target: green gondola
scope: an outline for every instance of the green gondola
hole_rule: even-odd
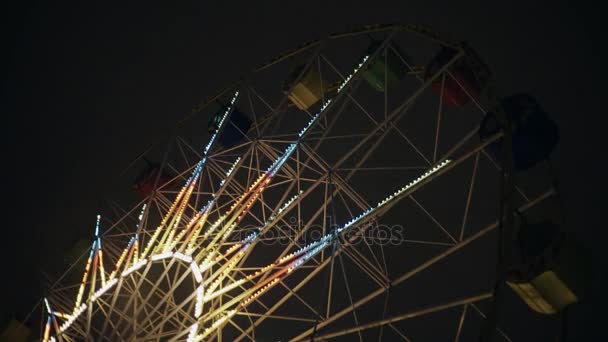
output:
[[[386,90],[387,86],[392,86],[396,84],[400,81],[407,75],[409,68],[407,65],[407,58],[404,53],[401,52],[398,46],[394,44],[390,44],[385,51],[380,53],[375,59],[371,61],[366,69],[362,71],[362,77],[371,87],[377,91],[382,92]],[[379,42],[373,42],[367,50],[365,55],[369,55],[376,51],[380,44]]]

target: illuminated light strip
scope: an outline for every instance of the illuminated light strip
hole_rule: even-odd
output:
[[[396,197],[404,193],[422,181],[438,171],[450,163],[450,160],[445,160],[414,180],[404,187],[390,195],[384,200],[378,203],[378,205],[374,208],[370,208],[358,216],[352,219],[341,227],[337,228],[336,232],[324,236],[315,242],[311,243],[305,247],[280,259],[279,258],[279,263],[283,262],[289,258],[287,257],[293,257],[314,246],[310,251],[292,263],[288,269],[288,272],[291,272],[315,255],[321,250],[328,245],[331,240],[339,233],[347,229],[377,209],[383,206]]]
[[[95,233],[95,240],[93,244],[92,250],[96,254],[96,258],[94,260],[96,264],[94,267],[99,266],[101,274],[102,286],[106,284],[105,272],[103,264],[103,256],[100,235],[100,223],[101,215],[98,214],[96,218]],[[93,283],[91,285],[91,293],[94,287],[94,283]],[[93,282],[95,278],[95,272],[93,278]],[[94,272],[97,270],[94,268]],[[85,289],[82,286],[81,289]],[[89,272],[85,272],[85,274]]]
[[[245,278],[241,278],[241,279],[234,281],[226,286],[212,293],[205,293],[203,300],[204,302],[208,302],[208,301],[217,297],[218,296],[228,292],[234,289],[248,281],[249,279]]]
[[[187,189],[179,207],[172,221],[172,226],[169,231],[164,234],[159,243],[158,249],[161,249],[161,245],[163,247],[163,251],[168,251],[173,240],[173,238],[180,222],[183,214],[188,204],[189,199],[194,189],[195,182],[194,181],[189,185],[188,184]],[[198,175],[194,178],[198,179]]]
[[[298,138],[301,138],[306,132],[315,122],[332,101],[332,99],[327,99],[325,103],[322,106],[319,111],[314,117],[310,119],[306,126],[302,128],[298,135]]]
[[[232,165],[230,169],[226,172],[226,178],[222,180],[221,181],[219,185],[221,188],[225,183],[227,178],[230,177],[230,176],[234,170],[236,166],[241,159],[241,157],[238,157]]]
[[[320,244],[326,242],[330,240],[332,236],[332,234],[327,234],[318,240],[310,243],[291,253],[290,253],[279,259],[278,263],[281,264],[293,258],[314,248]]]
[[[446,160],[433,168],[409,183],[409,184],[386,198],[382,201],[378,203],[377,208],[383,205],[388,202],[395,197],[408,190],[414,186],[438,171],[447,165],[452,161],[450,160]]]
[[[56,342],[56,341],[55,337],[51,336],[49,340],[49,342]]]
[[[51,316],[49,315],[47,319],[47,322],[45,326],[42,342],[48,342],[49,340],[51,324]]]
[[[100,268],[101,275],[102,281],[102,286],[106,284],[106,276],[104,267],[103,262],[103,252],[101,249],[101,240],[99,240],[98,244],[100,247],[98,250],[98,264]]]
[[[213,198],[212,200],[209,200],[207,204],[196,213],[188,224],[187,224],[185,229],[189,229],[193,226],[199,224],[204,215],[208,214],[208,212],[214,202]]]
[[[202,313],[203,304],[204,296],[204,290],[203,285],[199,285],[196,290],[196,296],[195,313],[195,317],[198,318]]]
[[[154,233],[148,242],[141,255],[142,258],[145,258],[152,248],[156,239],[158,238],[158,236],[160,233],[164,224],[160,224],[156,229]]]
[[[179,234],[177,234],[171,243],[169,243],[166,249],[166,250],[170,250],[174,249],[177,245],[183,238],[188,231],[188,229],[182,229]]]
[[[192,262],[190,265],[192,272],[194,275],[197,282],[197,283],[201,283],[203,279],[202,280],[202,275],[199,268],[197,263],[196,262]]]
[[[52,311],[50,307],[50,305],[46,297],[44,299],[44,303],[46,307],[48,313],[52,313]]]
[[[380,208],[389,202],[396,197],[404,193],[425,179],[437,172],[443,168],[451,162],[451,160],[445,160],[411,182],[399,190],[388,196],[382,201],[378,203],[376,207],[370,208],[358,216],[352,219],[346,224],[342,227],[338,228],[338,233],[343,231],[374,211]]]
[[[298,134],[298,138],[301,138],[305,133],[314,123],[321,113],[327,106],[331,101],[331,99],[329,99],[322,107],[320,112],[316,114],[313,118],[311,118],[305,127],[301,129],[301,130]]]
[[[209,211],[214,203],[215,203],[213,199],[208,201],[207,205],[201,209],[199,218],[195,225],[194,229],[191,233],[186,239],[188,242],[186,249],[186,254],[190,255],[194,252],[195,248],[195,243],[198,237],[203,226],[207,221]]]
[[[234,268],[239,261],[244,255],[244,251],[243,250],[231,258],[231,260],[227,263],[218,271],[221,272],[213,282],[208,288],[206,292],[210,293],[215,290]],[[203,285],[207,284],[219,273],[216,273],[211,277],[204,282]]]
[[[251,192],[252,186],[249,191],[239,198],[237,202],[233,203],[227,213],[229,216],[235,208],[240,204],[239,210],[231,216],[223,230],[219,232],[216,236],[210,243],[210,245],[216,245],[219,239],[221,244],[226,241],[236,226],[244,216],[264,189],[264,188],[270,181],[272,175],[265,179],[258,188]],[[264,177],[268,176],[268,174],[263,174],[258,180],[262,179]],[[248,198],[243,205],[241,205],[243,199]],[[227,216],[225,215],[219,219],[223,220]],[[214,255],[217,252],[213,252]]]
[[[195,341],[196,333],[198,329],[198,323],[194,323],[190,328],[190,330],[187,338],[187,342],[193,342]]]
[[[222,317],[218,319],[209,327],[204,330],[202,334],[197,335],[194,341],[199,341],[206,337],[208,335],[214,330],[221,325],[226,321],[232,317],[236,312],[236,310],[231,310],[227,312],[222,316]]]
[[[236,228],[237,224],[238,223],[231,223],[233,224],[227,225],[227,228],[225,228],[224,232],[222,235],[222,240],[223,240],[227,239],[234,229]],[[239,221],[242,216],[239,216]]]
[[[358,71],[368,59],[370,55],[366,55],[361,63],[359,63],[358,67],[354,69],[354,70],[342,83],[338,88],[338,93],[350,82],[354,74],[356,74]]]
[[[237,246],[250,243],[251,242],[258,236],[260,231],[261,231],[261,228],[258,228],[258,232],[254,232],[249,235],[242,240],[241,241],[240,243],[235,245],[236,246]]]
[[[65,319],[67,319],[71,316],[67,314],[62,312],[53,311],[52,314],[53,315],[60,318]]]
[[[282,156],[277,159],[269,166],[264,174],[260,178],[257,183],[261,182],[263,178],[265,180],[273,177],[279,171],[281,167],[289,157],[293,151],[294,151],[298,144],[296,143],[292,143],[286,148]],[[310,124],[301,132],[305,132],[306,130],[312,124]],[[317,115],[315,118],[319,116]],[[258,184],[253,183],[256,185]],[[314,118],[313,121],[314,123]]]
[[[207,293],[205,297],[205,302],[214,298],[235,288],[246,282],[251,280],[265,273],[269,270],[277,266],[278,264],[272,263],[268,265],[263,267],[259,270],[245,277],[235,281],[219,290],[212,293]]]
[[[114,279],[109,280],[106,284],[95,292],[91,298],[91,302],[95,302],[98,298],[106,292],[118,282],[118,279],[114,278]]]
[[[202,284],[207,285],[208,285],[211,280],[213,280],[214,277],[221,272],[223,274],[229,272],[236,264],[244,254],[244,250],[241,250],[241,251],[230,258],[230,260],[222,266],[210,277]],[[222,279],[218,278],[214,282],[208,290],[208,291],[212,291],[214,287],[219,285],[215,283],[219,281]]]
[[[133,258],[134,262],[138,262],[139,260],[139,241],[137,233],[136,234],[133,238],[135,239],[134,244],[135,242]],[[144,203],[140,212],[138,216],[138,222],[135,228],[136,228],[135,231],[138,232],[142,222],[147,205],[148,204]]]
[[[289,267],[287,272],[290,273],[315,255],[329,244],[329,241],[324,241],[304,255],[293,262],[292,263]]]
[[[138,236],[133,236],[130,240],[127,246],[123,251],[120,256],[116,264],[115,270],[110,274],[110,279],[113,279],[118,271],[118,270],[122,264],[123,261],[132,245],[135,241],[137,237]]]
[[[141,223],[143,219],[143,216],[147,205],[148,204],[144,203],[141,210],[139,215],[138,218],[138,225],[135,227],[139,228],[139,226]]]
[[[300,192],[292,197],[281,206],[275,215],[271,215],[265,223],[265,224],[264,228],[270,224],[273,220],[280,216],[283,212],[285,210],[304,192],[302,191],[298,191]],[[260,231],[264,230],[260,227]]]
[[[272,263],[268,265],[263,267],[259,270],[254,273],[247,276],[245,280],[249,280],[253,279],[258,276],[273,268],[279,264]]]
[[[240,242],[235,244],[226,250],[223,255],[218,255],[215,259],[216,262],[221,260],[225,258],[233,252],[240,248],[243,244],[244,240]]]
[[[215,251],[212,251],[206,255],[205,259],[201,262],[200,267],[200,272],[204,272],[205,271],[218,262],[226,258],[233,252],[243,245],[240,243],[236,243],[236,244],[229,248],[224,254],[220,255],[219,255],[214,259],[212,258],[216,255]]]
[[[218,135],[218,133],[220,129],[223,125],[225,120],[232,109],[233,106],[238,96],[239,92],[237,91],[233,97],[230,103],[230,104],[225,111],[222,118],[213,135],[210,139],[204,150],[204,155],[207,155],[214,142]]]
[[[75,304],[75,310],[80,304],[82,300],[84,289],[90,268],[94,253],[96,244],[96,241],[94,241],[85,268],[80,286],[78,291],[77,298]]]
[[[273,279],[268,283],[258,290],[252,295],[244,301],[241,304],[242,307],[246,307],[245,306],[265,292],[281,280],[277,277]]]
[[[147,259],[143,259],[139,261],[132,266],[127,269],[123,272],[122,273],[122,277],[125,277],[134,272],[138,270],[145,265],[146,265],[148,260]]]
[[[87,303],[83,303],[71,316],[61,325],[59,330],[61,334],[61,332],[63,332],[72,325],[75,320],[85,311],[87,307]]]
[[[332,99],[328,99],[322,106],[319,111],[298,134],[298,138],[301,138],[320,116],[323,112],[329,105],[332,101]],[[338,88],[338,93],[340,93],[343,89],[351,80],[354,74],[356,74],[369,58],[369,55],[366,55],[363,59],[353,71],[341,84]]]
[[[95,236],[97,238],[99,237],[100,221],[101,215],[98,214],[96,218]]]
[[[184,195],[187,187],[192,178],[193,178],[194,174],[193,174],[182,188],[180,191],[164,217],[152,236],[149,240],[141,255],[141,258],[145,258],[148,254],[156,241],[162,230],[165,225],[171,216],[173,212]],[[194,173],[197,173],[196,169]],[[205,158],[202,159],[205,160]]]
[[[278,210],[277,215],[279,215],[304,192],[301,189],[298,194],[295,195],[289,200]]]
[[[248,236],[241,240],[240,244],[236,244],[231,247],[227,250],[223,256],[221,255],[216,258],[216,262],[220,260],[224,257],[228,255],[243,245],[250,243],[256,239],[259,235],[268,225],[294,202],[304,191],[300,191],[299,193],[295,195],[283,204],[279,209],[275,215],[270,216],[263,227],[258,228],[258,232],[253,232]],[[248,248],[248,245],[243,248]]]
[[[201,263],[199,267],[201,272],[203,272],[207,270],[210,267],[215,264],[215,261],[212,261],[214,253],[209,253],[208,254],[205,258]]]
[[[153,261],[156,261],[164,259],[170,258],[173,256],[173,252],[169,251],[167,252],[165,252],[158,254],[153,255],[149,258]]]
[[[180,252],[175,252],[173,255],[174,257],[183,261],[187,263],[191,263],[192,262],[192,258],[190,255],[186,255]]]
[[[137,236],[136,235],[135,240],[133,246],[133,262],[136,263],[139,261],[139,240]]]
[[[212,224],[203,235],[203,238],[206,239],[216,230],[225,219],[227,216],[226,214],[220,216],[217,221]]]

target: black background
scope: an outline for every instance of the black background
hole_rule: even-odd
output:
[[[291,47],[327,33],[365,24],[396,22],[424,24],[470,43],[493,69],[503,92],[525,91],[533,93],[560,126],[562,139],[553,157],[558,173],[567,213],[567,229],[576,231],[595,253],[597,277],[591,298],[571,309],[570,332],[575,341],[597,340],[603,333],[606,273],[603,255],[606,243],[604,170],[605,60],[606,56],[602,9],[589,3],[558,1],[309,1],[294,2],[279,1],[237,2],[174,1],[161,4],[141,1],[108,2],[30,1],[2,5],[3,22],[2,131],[3,209],[0,244],[3,265],[1,315],[26,315],[43,293],[40,271],[48,268],[66,237],[75,231],[91,229],[99,198],[130,160],[204,97],[238,78],[253,67]]]

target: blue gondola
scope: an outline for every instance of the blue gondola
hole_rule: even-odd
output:
[[[517,94],[503,99],[499,102],[506,115],[510,117],[512,124],[512,147],[515,171],[522,171],[530,168],[543,160],[547,159],[559,141],[559,130],[557,126],[548,116],[533,97],[527,94]],[[482,142],[502,129],[494,112],[487,112],[480,126],[479,135]],[[502,139],[487,145],[486,150],[498,161],[502,161]]]
[[[234,146],[242,141],[251,126],[251,120],[246,115],[235,108],[226,120],[223,128],[218,138],[219,143],[224,147],[227,148]],[[208,126],[208,130],[209,134],[214,134],[217,130],[225,113],[227,108],[223,107],[210,119]]]

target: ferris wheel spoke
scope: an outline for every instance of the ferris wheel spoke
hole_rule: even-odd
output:
[[[458,251],[466,247],[470,244],[494,230],[498,226],[498,222],[494,222],[453,246],[434,256],[413,269],[408,271],[391,281],[391,286],[395,286],[409,279],[415,275],[427,269]],[[353,309],[350,307],[346,307],[333,315],[318,323],[318,329],[323,328],[328,325],[347,314]],[[352,307],[359,307],[364,305],[385,292],[388,288],[381,288],[370,293],[356,302]],[[548,191],[520,208],[522,212],[541,202],[553,194],[553,191]],[[311,327],[294,338],[296,340],[305,338],[311,334],[313,330]],[[318,269],[322,268],[322,264]]]
[[[299,295],[298,294],[294,292],[293,297],[297,299],[300,303],[316,317],[321,318],[323,317],[315,308]],[[286,285],[282,280],[278,283],[285,289],[289,292],[291,292],[292,291],[290,287]],[[312,321],[315,322],[312,319],[308,321]]]
[[[475,183],[480,156],[480,152],[476,153],[476,154],[468,189],[466,202],[464,210],[463,217],[460,229],[459,238],[459,242],[463,239],[468,218],[471,200]]]
[[[157,304],[152,307],[152,310],[157,311],[162,305],[166,305],[172,298],[172,292],[165,292],[162,296]],[[159,288],[160,282],[156,281],[151,287],[150,294],[142,298],[142,301],[146,303],[150,300],[152,295],[159,292]],[[173,288],[177,288],[190,274],[190,268],[187,268],[180,276],[175,282]],[[163,276],[159,277],[161,279],[167,276],[166,270],[169,270],[175,261],[175,259],[171,259],[163,272]],[[141,307],[134,312],[133,316],[137,318],[142,309]],[[182,313],[181,309],[184,307],[182,306],[175,308],[176,315]],[[142,279],[146,279],[145,275],[141,275]],[[138,285],[137,288],[141,288],[141,284]],[[180,274],[177,271],[176,274]]]
[[[469,304],[474,305],[473,303],[492,297],[492,293],[485,293],[477,295],[453,301],[443,304],[431,306],[416,310],[396,316],[373,322],[358,325],[354,327],[324,334],[316,337],[321,340],[329,339],[354,333],[359,333],[364,330],[409,319],[426,315],[460,306],[464,304]],[[305,341],[305,338],[296,338],[289,340],[293,342]]]
[[[430,212],[418,201],[417,201],[413,195],[408,196],[416,205],[422,212],[424,212],[427,217],[431,219],[434,224],[454,243],[458,242],[457,241],[454,237]]]
[[[347,94],[351,99],[351,100],[372,122],[374,126],[378,127],[382,127],[381,131],[382,133],[386,132],[385,134],[381,134],[377,142],[375,142],[373,146],[368,153],[371,153],[375,147],[381,143],[385,136],[389,133],[388,130],[392,128],[410,147],[414,149],[419,156],[423,158],[427,165],[435,164],[436,160],[431,161],[421,152],[419,148],[415,146],[412,142],[405,134],[396,124],[405,114],[405,110],[393,120],[388,120],[388,110],[385,114],[384,119],[382,124],[378,123],[368,111],[349,93]]]
[[[357,248],[344,248],[344,254],[358,267],[372,280],[379,286],[384,286],[388,283],[388,279],[386,279],[386,274],[377,269],[374,265],[357,251]]]
[[[487,151],[483,150],[482,152],[484,156],[485,157],[486,157],[497,170],[501,170],[501,166],[496,162],[494,158],[487,153]],[[531,202],[528,196],[524,193],[520,186],[516,185],[515,184],[515,189],[520,196],[527,202]]]
[[[364,138],[347,153],[337,162],[335,163],[335,167],[339,167],[352,155],[359,149],[367,144],[369,140],[385,126],[393,122],[393,120],[397,120],[401,118],[411,106],[428,87],[434,82],[441,72],[448,69],[461,55],[457,54],[452,60],[444,65],[436,74],[432,76],[425,82],[409,97],[399,105],[381,122]],[[411,146],[415,148],[418,153],[429,163],[428,159],[417,149],[405,135],[401,135]],[[311,150],[315,151],[318,146],[316,146]],[[379,141],[373,145],[375,146],[379,145]],[[377,140],[382,140],[382,136]],[[389,130],[385,130],[386,133]]]
[[[246,84],[245,89],[244,89],[246,93],[249,106],[249,110],[251,111],[253,120],[253,126],[255,129],[255,139],[259,139],[260,137],[259,123],[255,108],[253,104],[253,100],[251,94],[252,93],[251,88],[249,84]]]
[[[342,258],[342,254],[338,254],[337,257],[340,263],[340,267],[349,300],[349,302],[352,308],[353,321],[357,326],[360,324],[359,321],[357,314],[356,308],[354,306],[353,296],[352,295],[350,285],[348,281],[348,278],[346,274],[346,269],[344,265],[344,262]],[[358,332],[359,342],[363,342],[363,338],[360,332]]]
[[[393,331],[403,340],[409,342],[411,342],[411,339],[410,339],[404,334],[392,323],[387,323],[388,327],[390,327],[392,331]]]
[[[466,317],[469,305],[469,303],[466,303],[462,305],[462,310],[458,324],[456,333],[454,338],[454,342],[458,342],[460,339],[462,331]]]
[[[505,341],[512,342],[512,341],[509,337],[504,331],[503,329],[498,326],[497,325],[496,330],[502,337],[503,337]],[[486,319],[486,314],[477,307],[478,306],[474,304],[476,303],[471,303],[470,305],[474,310],[476,312],[483,318]]]
[[[354,248],[344,249],[345,254],[364,272],[380,286],[384,286],[387,282],[386,274],[381,269],[380,263],[368,242],[360,238],[361,242],[359,245],[364,245],[368,250],[373,258],[374,258],[375,264],[368,260],[357,248],[357,246],[352,246]],[[348,208],[341,192],[337,192],[338,196],[348,209],[351,219],[357,216]],[[357,209],[361,210],[366,208],[365,207]]]

